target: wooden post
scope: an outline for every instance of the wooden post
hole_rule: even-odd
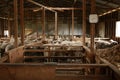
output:
[[[0,40],[2,36],[2,32],[1,34],[2,30],[1,23],[1,18],[0,21]]]
[[[95,31],[95,23],[91,23],[90,25],[91,31],[91,62],[94,63],[95,63],[95,59],[94,48],[94,43]],[[91,0],[91,14],[95,13],[95,0]]]
[[[57,22],[57,12],[55,12],[55,37],[56,39],[58,35],[58,31]]]
[[[68,27],[69,31],[68,29],[69,33],[69,38],[71,38],[70,33],[70,28],[71,24],[70,21],[70,17],[68,17]]]
[[[18,10],[17,5],[18,7],[17,2],[19,1],[15,0],[14,1],[14,25],[15,31],[14,35],[15,39],[15,46],[17,49],[18,45]]]
[[[74,38],[74,10],[72,10],[72,41]]]
[[[4,22],[2,18],[1,20],[1,37],[5,36],[4,35]]]
[[[24,1],[22,0],[20,0],[20,20],[21,32],[21,40],[23,46],[24,44],[25,33],[24,22]]]
[[[3,24],[4,22],[3,27],[3,36],[5,37],[4,33],[6,22],[5,18],[4,20],[3,18]]]
[[[82,39],[83,45],[85,45],[85,41],[86,33],[86,0],[81,1],[83,2],[83,16],[82,20],[83,18],[82,22],[83,20],[82,25],[82,31],[83,41]]]
[[[38,25],[38,20],[36,18],[36,30],[35,30],[37,33],[36,37],[37,35],[37,40],[39,36]]]
[[[44,41],[45,39],[45,8],[43,8],[42,13],[42,37]]]
[[[11,32],[10,27],[10,16],[8,14],[8,30],[9,34],[8,32],[8,37],[10,37],[10,30]]]

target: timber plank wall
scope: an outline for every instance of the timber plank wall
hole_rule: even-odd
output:
[[[118,21],[120,16],[119,15],[120,12],[118,11],[114,12],[103,16],[101,17],[100,18],[100,22],[104,22],[105,24],[105,37],[107,37],[117,41],[120,43],[120,38],[115,37],[116,23],[116,21]]]

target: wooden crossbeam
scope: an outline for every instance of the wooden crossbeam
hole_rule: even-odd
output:
[[[39,6],[44,8],[53,12],[57,12],[56,11],[49,8],[48,7],[41,4],[32,0],[27,0],[27,1]]]
[[[46,7],[49,9],[61,11],[68,10],[84,10],[82,8],[78,8],[68,7]],[[43,9],[41,8],[25,8],[25,10],[31,10],[38,11]]]

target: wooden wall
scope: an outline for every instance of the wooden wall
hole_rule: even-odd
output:
[[[72,35],[72,19],[71,14],[72,16],[72,12],[71,10],[69,11],[59,12],[58,15],[58,34],[61,35]],[[25,18],[24,16],[25,20],[25,28],[29,30],[32,29],[34,32],[36,27],[37,28],[38,28],[37,30],[41,33],[42,28],[41,17],[41,11],[37,12],[33,12],[27,11],[25,13]],[[54,13],[52,13],[48,11],[46,11],[45,16],[45,33],[49,35],[54,35],[55,21],[55,17]],[[75,11],[75,18],[74,20],[75,24],[74,22],[75,27],[74,31],[74,35],[82,35],[82,16],[80,16],[78,15],[78,11]]]
[[[104,22],[105,28],[105,37],[110,38],[119,42],[120,42],[120,38],[116,38],[115,36],[116,22],[118,19],[119,12],[117,12],[119,11],[115,12],[105,15],[101,17],[100,18],[100,22]]]

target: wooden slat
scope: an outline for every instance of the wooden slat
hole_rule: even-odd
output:
[[[37,50],[33,49],[26,49],[28,50],[24,50],[24,52],[78,52],[79,51],[80,52],[82,50],[48,50],[50,49],[46,50],[39,50],[35,49]]]
[[[45,58],[43,59],[48,58],[54,58],[61,59],[59,58],[64,59],[69,58],[73,59],[84,58],[82,57],[70,56],[52,56],[48,57],[44,56],[24,56],[25,59],[30,58],[38,59],[39,58]]]
[[[74,63],[76,64],[70,63],[65,64],[67,63],[58,63],[54,66],[56,66],[55,69],[60,68],[69,67],[67,68],[73,67],[71,68],[75,67],[73,68],[77,67],[75,68],[79,67],[77,68],[84,67],[109,67],[108,64],[102,63],[104,64],[80,64]],[[0,63],[0,66],[4,65],[7,66],[45,66],[45,64],[43,63],[39,64],[41,63],[32,64],[31,62],[31,64],[17,63]],[[51,63],[51,65],[52,65],[52,64]]]

